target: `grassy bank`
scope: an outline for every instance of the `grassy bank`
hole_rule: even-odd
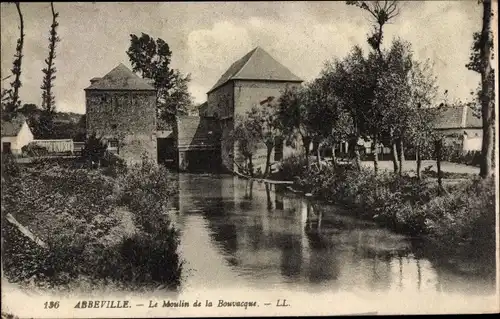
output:
[[[356,171],[345,166],[334,168],[328,165],[320,169],[304,169],[304,160],[300,158],[293,158],[286,161],[282,166],[281,178],[295,181],[295,187],[320,199],[350,207],[352,212],[359,217],[373,220],[393,230],[407,235],[425,237],[433,243],[435,252],[446,251],[469,260],[480,260],[494,265],[495,247],[495,184],[493,178],[483,180],[470,175],[467,180],[447,186],[445,191],[439,192],[436,181],[429,177],[419,178],[395,175],[388,172],[381,172],[374,174],[373,170],[363,169]]]
[[[41,287],[70,289],[81,286],[84,281],[91,287],[97,285],[113,285],[120,288],[155,287],[163,286],[174,290],[181,284],[182,263],[177,252],[179,235],[163,211],[174,191],[165,171],[149,164],[138,165],[119,171],[110,168],[93,170],[81,168],[70,161],[59,163],[38,162],[26,167],[2,160],[2,227],[4,275],[9,281]],[[4,218],[9,213],[47,244],[47,248],[40,247],[21,233]]]

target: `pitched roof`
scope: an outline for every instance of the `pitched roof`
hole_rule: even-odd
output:
[[[1,123],[1,135],[2,137],[11,136],[17,136],[26,120],[25,116],[21,114],[19,114],[14,118],[8,121],[2,120]]]
[[[482,128],[482,122],[481,118],[476,116],[475,111],[470,107],[466,105],[460,106],[454,106],[442,107],[435,118],[435,128],[440,129],[467,128]]]
[[[287,68],[276,60],[268,53],[260,47],[256,47],[240,59],[233,63],[225,73],[220,78],[208,93],[230,81],[238,79],[245,80],[262,80],[279,81],[302,82],[304,81],[294,74]]]
[[[120,64],[103,77],[101,78],[96,77],[92,78],[90,86],[84,90],[155,90],[155,88],[150,84],[148,80],[141,78],[136,74],[129,69],[124,65],[120,63]]]
[[[180,150],[197,149],[213,149],[218,143],[218,134],[216,122],[208,118],[196,116],[179,116],[178,127],[178,147]]]

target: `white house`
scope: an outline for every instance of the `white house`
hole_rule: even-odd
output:
[[[440,132],[445,136],[445,142],[449,144],[456,144],[463,152],[476,151],[480,151],[482,146],[482,121],[480,117],[475,114],[473,109],[466,105],[458,106],[444,107],[440,110],[438,115],[435,120],[435,129]]]
[[[34,140],[34,137],[27,123],[26,119],[23,115],[20,115],[9,121],[2,120],[1,125],[1,153],[21,154],[22,147],[28,144]]]

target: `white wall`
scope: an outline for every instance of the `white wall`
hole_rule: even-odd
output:
[[[1,138],[2,146],[2,153],[3,151],[3,143],[6,142],[10,142],[11,144],[11,150],[13,154],[21,154],[21,151],[22,147],[28,144],[33,141],[34,137],[29,127],[26,122],[24,122],[17,136],[13,137],[3,137]]]
[[[463,142],[463,151],[480,151],[482,147],[482,129],[466,129],[465,132]]]

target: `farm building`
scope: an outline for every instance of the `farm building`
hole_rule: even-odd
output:
[[[222,166],[226,169],[233,170],[236,164],[243,165],[243,158],[240,154],[237,146],[230,142],[228,137],[234,126],[234,118],[236,114],[244,114],[254,106],[271,98],[278,98],[287,87],[300,85],[303,81],[275,59],[262,48],[257,47],[235,62],[234,62],[207,93],[207,103],[200,106],[200,113],[201,117],[211,118],[218,123],[221,135],[220,156]],[[264,169],[266,155],[264,145],[257,153],[254,160],[254,167]],[[281,154],[277,154],[277,160]]]
[[[445,107],[441,109],[436,117],[434,126],[436,130],[442,133],[445,137],[445,143],[449,144],[453,144],[463,152],[476,151],[480,151],[482,146],[482,119],[477,115],[473,109],[466,105]]]
[[[143,156],[157,162],[156,112],[156,89],[147,81],[139,77],[124,65],[120,64],[103,77],[90,79],[91,85],[85,89],[86,99],[86,107],[87,135],[93,134],[104,139],[110,151],[114,152],[129,163],[142,161]]]
[[[22,147],[28,144],[33,141],[34,137],[31,130],[28,125],[25,117],[21,113],[14,118],[9,121],[2,120],[1,127],[1,152],[5,154],[15,154],[17,155],[22,153]]]
[[[206,170],[210,171],[233,170],[236,165],[245,165],[243,157],[239,154],[238,147],[229,141],[229,135],[233,127],[235,114],[243,114],[256,105],[262,105],[278,98],[288,86],[299,86],[303,81],[261,48],[257,47],[232,64],[207,94],[207,101],[198,107],[198,114],[191,113],[177,118],[175,130],[171,127],[157,130],[156,107],[156,90],[146,80],[139,77],[122,64],[117,67],[101,78],[93,78],[89,87],[85,89],[86,101],[87,135],[94,134],[104,139],[108,144],[108,148],[129,162],[140,161],[144,155],[156,162],[173,164],[182,170]],[[254,168],[264,170],[266,155],[265,145],[262,146],[254,157]],[[291,148],[279,144],[271,161],[279,160],[291,152]]]

